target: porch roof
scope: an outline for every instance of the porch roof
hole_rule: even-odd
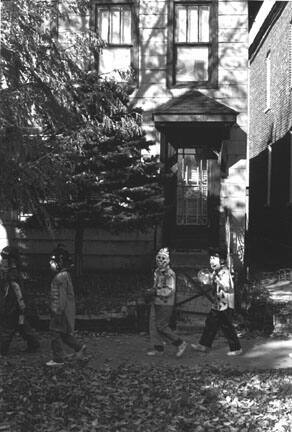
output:
[[[232,109],[210,97],[209,97],[198,91],[191,90],[178,97],[175,97],[155,110],[152,115],[154,122],[159,124],[164,123],[169,124],[185,122],[186,123],[208,123],[208,125],[213,122],[217,124],[222,123],[226,125],[226,123],[230,125],[235,123],[238,112]]]

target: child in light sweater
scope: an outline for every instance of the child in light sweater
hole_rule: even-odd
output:
[[[151,343],[153,346],[153,350],[149,351],[147,355],[153,355],[162,354],[164,351],[164,340],[169,341],[177,347],[176,357],[180,357],[184,352],[187,345],[170,327],[170,321],[173,311],[175,303],[176,281],[175,272],[170,267],[170,260],[168,248],[164,248],[159,250],[156,257],[156,268],[154,272],[154,279],[153,290],[154,298],[151,306],[149,331],[150,335]]]

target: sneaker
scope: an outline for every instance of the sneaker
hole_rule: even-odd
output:
[[[147,352],[147,355],[150,356],[163,355],[164,353],[164,351],[152,350],[151,350]]]
[[[46,362],[46,366],[52,367],[55,366],[62,366],[65,364],[62,362],[57,362],[53,360],[49,360],[51,361]]]
[[[77,359],[81,359],[83,356],[86,350],[86,346],[85,343],[77,353],[76,351],[76,357]]]
[[[181,357],[183,354],[187,346],[187,344],[184,340],[178,347],[176,355],[176,357]]]
[[[238,350],[230,351],[226,354],[229,356],[236,356],[242,354],[243,350],[242,352],[242,349],[240,349]]]
[[[204,353],[208,352],[209,348],[203,345],[199,344],[191,344],[191,347],[195,350],[201,352],[206,352]]]

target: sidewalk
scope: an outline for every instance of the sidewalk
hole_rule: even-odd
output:
[[[153,366],[176,366],[180,365],[191,368],[198,366],[210,366],[237,369],[243,371],[258,369],[263,370],[292,368],[292,359],[288,355],[292,350],[292,338],[264,338],[260,337],[250,338],[243,337],[241,341],[244,354],[236,357],[227,356],[228,347],[223,337],[217,338],[211,351],[207,354],[195,352],[189,345],[181,358],[175,358],[175,348],[167,344],[164,356],[154,357],[147,356],[147,351],[150,347],[148,335],[144,334],[106,334],[82,333],[78,335],[87,345],[87,351],[91,358],[88,366],[99,369],[105,366],[116,367],[125,363],[129,363]],[[42,363],[51,358],[49,333],[41,333],[41,352],[36,354],[22,355],[21,361],[37,364]],[[12,344],[9,357],[7,359],[12,361],[20,357],[20,352],[25,346],[23,341],[17,337]],[[185,335],[187,343],[197,343],[201,334]]]

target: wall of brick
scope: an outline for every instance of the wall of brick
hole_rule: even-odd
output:
[[[259,49],[251,59],[250,64],[250,92],[249,105],[250,133],[249,140],[250,158],[253,158],[267,147],[268,142],[275,142],[284,136],[292,125],[291,70],[291,44],[290,46],[291,36],[292,2],[288,2],[281,15],[271,29],[260,45]],[[271,109],[266,112],[266,68],[265,66],[267,53],[270,51],[271,67]]]
[[[290,135],[289,130],[292,126],[291,67],[291,35],[292,3],[288,2],[278,18],[269,29],[258,45],[250,60],[249,136],[250,184],[249,245],[251,266],[261,265],[268,266],[290,265],[292,257],[292,229],[291,225],[292,209],[289,203],[290,161]],[[270,109],[266,109],[266,56],[270,51],[271,71],[271,98]],[[270,194],[270,203],[268,203],[268,143],[272,149],[271,157]]]

